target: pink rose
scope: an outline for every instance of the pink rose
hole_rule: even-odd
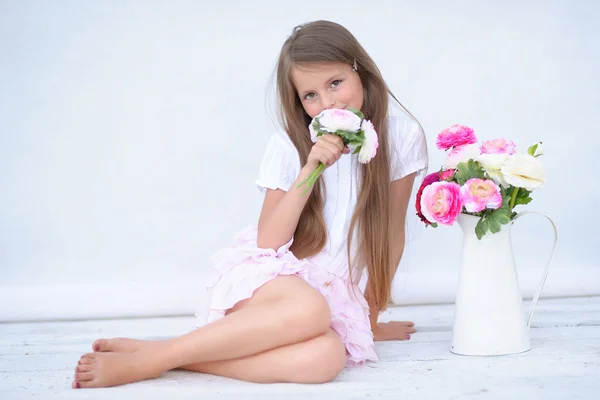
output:
[[[502,197],[500,193],[500,189],[494,181],[490,180],[485,180],[477,178],[467,180],[460,190],[460,195],[461,201],[465,208],[469,212],[480,212],[486,208],[493,209],[498,209],[502,204]]]
[[[456,169],[449,169],[439,173],[439,179],[442,181],[449,181],[453,179],[454,178],[455,170]]]
[[[443,182],[435,182],[424,188],[421,199],[421,206],[422,212],[426,219],[433,223],[440,223],[446,225],[452,225],[456,220],[462,209],[462,204],[460,198],[460,185],[453,182]]]
[[[442,150],[447,150],[451,148],[464,145],[477,143],[477,139],[472,128],[465,126],[456,124],[443,130],[437,135],[436,146]]]
[[[480,148],[481,154],[508,154],[508,155],[516,153],[516,147],[515,142],[500,138],[496,139],[485,141]]]
[[[421,199],[423,190],[428,186],[434,182],[439,181],[439,176],[437,172],[436,173],[432,173],[426,176],[423,181],[417,192],[416,197],[416,202],[415,206],[416,206],[417,215],[421,220],[423,222],[427,225],[431,225],[432,223],[426,219],[421,210]]]

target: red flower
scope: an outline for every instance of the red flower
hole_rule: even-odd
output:
[[[428,225],[432,225],[432,222],[428,221],[422,213],[421,210],[421,198],[423,190],[428,186],[433,183],[439,181],[439,172],[435,172],[426,176],[417,192],[416,197],[416,202],[415,206],[416,206],[417,215],[424,223]]]
[[[440,180],[447,181],[451,181],[454,177],[455,173],[455,169],[449,169],[439,173],[439,176]]]

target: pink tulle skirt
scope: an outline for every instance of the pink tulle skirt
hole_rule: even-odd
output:
[[[345,346],[347,355],[346,366],[354,367],[377,361],[369,319],[369,310],[367,302],[357,284],[350,281],[347,264],[323,252],[306,260],[299,260],[289,251],[292,241],[283,246],[276,251],[272,249],[261,249],[257,247],[257,229],[253,227],[239,233],[231,245],[222,249],[215,254],[212,267],[201,296],[202,301],[196,312],[196,325],[199,327],[219,319],[238,302],[251,297],[254,291],[279,275],[295,275],[300,277],[321,293],[328,302],[332,317],[330,326],[340,337]]]

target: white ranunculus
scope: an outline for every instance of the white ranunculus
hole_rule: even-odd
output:
[[[364,131],[365,139],[358,154],[358,159],[360,163],[367,163],[376,155],[379,143],[378,142],[378,137],[373,125],[370,121],[364,119],[361,128]]]
[[[524,188],[529,191],[536,189],[545,183],[545,172],[542,167],[540,162],[534,157],[529,154],[521,153],[515,153],[517,154],[510,155],[501,170],[504,180],[509,184],[515,187]]]
[[[489,177],[491,179],[496,183],[501,186],[505,188],[506,188],[511,185],[509,185],[504,178],[503,174],[499,171],[487,171],[487,174]]]
[[[506,161],[508,157],[508,154],[480,154],[477,159],[486,171],[499,171]]]
[[[352,111],[341,109],[328,109],[323,111],[317,116],[323,131],[334,132],[341,130],[355,132],[361,129],[361,118]]]
[[[466,162],[470,159],[477,160],[480,154],[480,147],[476,144],[469,144],[455,147],[449,151],[443,167],[444,170],[451,169],[455,169],[460,162]]]
[[[508,185],[504,179],[502,173],[500,172],[502,167],[505,163],[508,157],[508,154],[480,154],[477,159],[477,160],[481,165],[487,173],[491,179],[502,186],[507,187]]]

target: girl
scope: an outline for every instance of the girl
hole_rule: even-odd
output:
[[[378,314],[390,304],[392,281],[404,248],[406,212],[416,174],[427,169],[427,154],[424,136],[419,124],[407,114],[396,118],[388,116],[388,96],[395,98],[386,85],[376,65],[350,32],[340,25],[323,20],[296,27],[281,49],[277,70],[277,85],[284,133],[271,136],[261,165],[257,184],[266,193],[257,226],[239,234],[232,245],[216,254],[214,267],[204,292],[204,300],[197,313],[199,328],[183,336],[163,341],[145,341],[121,338],[96,340],[93,345],[94,352],[82,356],[76,368],[74,388],[114,386],[156,377],[169,370],[177,368],[256,382],[283,382],[314,383],[331,381],[347,366],[359,366],[377,359],[373,340],[405,340],[415,331],[411,322],[377,323]],[[352,108],[362,110],[366,118],[372,121],[379,136],[378,154],[367,164],[360,164],[336,135],[324,135],[313,144],[308,129],[309,122],[325,108]],[[303,196],[304,187],[296,188],[320,163],[328,167],[310,192]],[[368,279],[364,294],[357,288],[366,267]]]

